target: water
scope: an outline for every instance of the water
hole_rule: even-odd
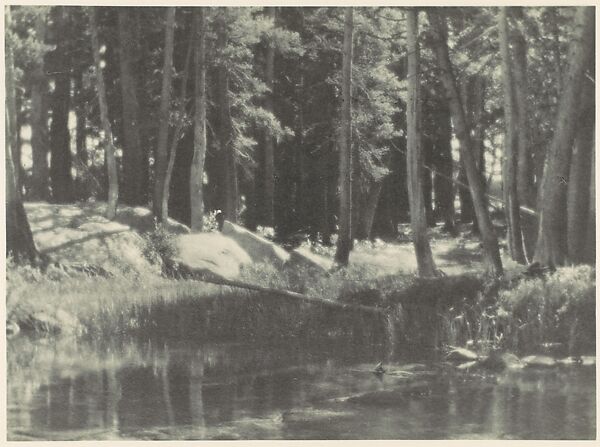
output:
[[[154,342],[86,343],[73,340],[33,341],[21,337],[8,342],[8,440],[201,439],[590,439],[595,437],[595,368],[585,367],[509,371],[493,376],[459,372],[424,359],[424,365],[411,367],[399,358],[395,363],[396,375],[375,376],[369,370],[386,354],[379,349],[352,343],[270,346],[257,346],[238,344],[195,344]]]

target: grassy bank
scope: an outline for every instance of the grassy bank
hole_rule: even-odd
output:
[[[313,278],[300,271],[282,273],[267,265],[258,265],[244,272],[244,279],[255,284],[293,290],[317,297],[383,308],[388,316],[388,321],[349,310],[343,312],[279,297],[187,280],[173,280],[152,276],[99,278],[73,274],[50,268],[44,275],[37,270],[9,265],[7,311],[8,321],[15,321],[24,331],[72,333],[84,337],[111,337],[118,335],[216,340],[360,337],[381,344],[390,338],[399,349],[409,347],[416,349],[439,347],[443,345],[473,346],[482,350],[497,347],[521,353],[540,352],[550,346],[572,355],[593,352],[595,340],[595,270],[590,266],[565,267],[546,277],[530,279],[515,276],[492,284],[478,275],[460,275],[428,280],[419,279],[410,274],[378,276],[375,270],[358,266],[336,272],[327,277]]]

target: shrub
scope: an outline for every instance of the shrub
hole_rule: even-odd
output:
[[[144,241],[144,246],[142,247],[143,255],[150,263],[164,267],[178,253],[175,244],[175,238],[173,234],[168,231],[168,229],[158,223],[155,218],[153,230],[142,234],[142,237]]]
[[[544,343],[560,343],[573,355],[592,349],[595,341],[595,271],[592,266],[561,267],[553,274],[545,278],[523,280],[513,288],[499,292],[499,305],[498,314],[504,326],[505,342],[510,348],[522,351],[534,351]]]

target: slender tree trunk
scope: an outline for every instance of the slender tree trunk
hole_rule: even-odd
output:
[[[472,223],[472,230],[473,234],[479,234],[473,206],[472,197],[468,188],[459,188],[458,191],[460,206],[460,219],[461,223]],[[470,134],[473,127],[472,107],[471,106],[473,101],[469,97],[474,93],[470,88],[470,78],[466,75],[459,86],[460,92],[460,96],[465,116],[467,131]],[[461,153],[459,153],[459,158],[460,168],[458,178],[459,182],[468,186],[468,180],[466,172],[465,162]]]
[[[123,168],[122,195],[123,202],[130,205],[144,205],[146,200],[145,193],[144,171],[143,167],[146,162],[141,146],[139,127],[139,105],[137,97],[137,81],[134,68],[135,43],[132,22],[130,18],[130,9],[126,7],[118,8],[118,22],[120,53],[120,78],[123,112],[123,155],[122,164]]]
[[[55,76],[55,88],[52,100],[52,119],[50,133],[51,159],[50,175],[52,188],[52,197],[55,202],[63,203],[71,200],[72,185],[71,168],[70,136],[68,126],[68,120],[70,97],[70,69],[68,61],[66,36],[60,36],[58,40],[54,56],[57,69]],[[54,15],[54,27],[60,35],[60,30],[67,29],[67,24],[65,6],[57,6],[53,9]]]
[[[489,214],[487,201],[484,192],[482,179],[478,172],[476,162],[473,155],[471,140],[466,123],[465,116],[456,84],[449,56],[447,41],[447,25],[444,18],[439,16],[437,11],[429,10],[428,17],[435,33],[435,52],[438,65],[441,71],[441,79],[446,91],[460,150],[464,163],[480,232],[483,246],[486,269],[497,277],[502,275],[502,267],[497,238]]]
[[[527,44],[524,36],[521,31],[515,30],[516,34],[514,40],[513,82],[515,95],[516,109],[516,127],[518,138],[517,187],[517,191],[520,205],[524,205],[532,209],[536,208],[536,199],[535,186],[533,181],[532,150],[530,146],[529,123],[529,117],[527,103],[528,93],[527,70]],[[537,219],[527,214],[520,214],[525,258],[531,261],[535,248],[535,239],[537,231]],[[522,18],[523,13],[522,8],[512,8],[516,15]]]
[[[181,90],[179,99],[178,118],[177,124],[173,132],[172,138],[168,155],[168,160],[163,187],[162,205],[164,214],[169,215],[169,205],[171,194],[171,189],[172,177],[177,157],[177,150],[185,131],[186,121],[187,87],[193,48],[195,47],[196,37],[196,23],[193,23],[192,30],[192,38],[188,47],[187,53],[181,78]],[[192,219],[192,209],[193,203],[190,198],[189,202],[190,206],[190,216],[189,220],[191,225]],[[191,184],[191,178],[185,182]],[[192,147],[192,159],[194,150]]]
[[[435,207],[437,216],[444,221],[444,230],[454,235],[456,231],[455,222],[455,211],[454,202],[455,192],[452,180],[453,176],[453,161],[451,147],[451,143],[452,133],[450,112],[446,106],[437,115],[437,121],[438,129],[435,135],[434,147],[437,163],[436,174],[434,178],[435,202]]]
[[[342,81],[342,98],[341,127],[339,136],[340,168],[339,186],[340,190],[339,228],[335,259],[339,265],[347,266],[352,243],[351,225],[352,209],[352,172],[353,168],[352,155],[352,75],[353,39],[353,7],[346,7],[344,11],[345,18],[344,25]]]
[[[275,175],[274,166],[274,140],[267,130],[265,135],[264,156],[264,176],[263,219],[265,224],[269,226],[273,226],[274,210],[273,206],[274,200]],[[265,103],[266,110],[274,114],[273,94],[274,96],[274,80],[275,74],[274,67],[275,53],[274,42],[268,42],[265,59],[265,79],[269,92],[266,94]],[[266,11],[267,17],[276,22],[276,8],[267,6]]]
[[[49,200],[48,178],[49,173],[47,153],[48,155],[48,121],[47,98],[48,82],[45,73],[43,55],[36,63],[33,72],[33,84],[31,90],[31,121],[32,171],[31,198],[34,200]],[[40,14],[36,17],[35,24],[35,28],[37,40],[41,42],[45,42],[46,26],[46,14]]]
[[[204,203],[203,202],[203,179],[207,140],[206,139],[206,95],[205,86],[206,82],[205,39],[206,31],[205,8],[194,8],[194,27],[196,35],[196,45],[194,54],[195,76],[195,101],[194,124],[194,151],[191,169],[190,184],[191,218],[191,227],[192,231],[201,231],[203,226]]]
[[[517,138],[515,98],[513,88],[513,81],[511,57],[509,47],[508,30],[507,7],[500,7],[498,17],[498,27],[500,51],[502,60],[502,66],[504,98],[505,133],[504,144],[505,160],[503,168],[503,182],[505,209],[509,250],[512,258],[522,264],[526,263],[521,232],[519,198],[517,192]]]
[[[15,175],[15,170],[12,159],[12,145],[15,137],[11,133],[15,128],[10,124],[16,121],[16,110],[9,106],[15,102],[15,82],[13,49],[9,43],[5,48],[5,90],[6,94],[5,145],[5,171],[6,241],[6,256],[10,255],[19,263],[28,263],[33,264],[37,263],[39,257],[23,205],[21,193],[17,186]],[[11,13],[10,6],[5,6],[5,28],[9,28],[11,21]]]
[[[595,102],[594,86],[589,79],[584,79],[584,87],[582,91],[580,104],[581,104],[578,122],[577,133],[574,144],[567,189],[567,236],[568,258],[570,262],[577,263],[585,262],[586,258],[587,231],[590,194],[591,173],[589,166],[593,159],[592,154],[594,150]]]
[[[167,167],[169,126],[169,111],[171,99],[174,40],[175,16],[175,7],[169,7],[166,9],[165,40],[161,94],[161,99],[159,109],[159,124],[158,137],[155,155],[155,179],[153,201],[153,211],[155,216],[159,222],[167,221],[168,215],[168,209],[164,209],[163,194]]]
[[[586,230],[586,244],[584,252],[585,256],[584,261],[595,266],[596,254],[596,235],[595,190],[595,129],[592,136],[592,143],[591,160],[590,164],[591,168],[590,176],[589,199],[588,220]]]
[[[119,191],[117,168],[115,156],[115,149],[113,143],[112,131],[109,119],[105,85],[101,61],[97,22],[97,11],[96,7],[90,7],[89,12],[93,55],[96,73],[96,84],[100,109],[100,116],[102,128],[104,134],[105,160],[108,176],[108,197],[106,213],[106,217],[111,220],[115,218],[116,214]]]
[[[419,46],[418,41],[418,10],[414,8],[408,8],[406,14],[408,65],[407,128],[407,162],[409,201],[412,231],[419,276],[424,277],[431,277],[436,275],[436,269],[431,250],[427,233],[428,229],[424,201],[421,170],[423,160],[421,144],[422,139],[421,130],[420,114],[421,110],[420,96]]]
[[[223,63],[218,67],[217,92],[217,96],[219,119],[218,136],[219,134],[220,152],[219,156],[222,171],[221,192],[220,196],[224,214],[226,219],[233,222],[237,222],[239,210],[238,187],[237,160],[236,150],[233,144],[234,137],[230,106],[229,77],[229,72],[227,67]],[[217,46],[222,53],[226,48],[228,40],[228,33],[227,26],[223,17],[219,18],[219,28],[217,32]],[[222,8],[221,15],[226,13]]]
[[[593,47],[594,25],[594,9],[590,7],[578,7],[576,13],[574,21],[575,27],[575,35],[569,50],[569,66],[564,78],[564,89],[559,102],[558,113],[554,135],[548,155],[548,160],[543,179],[540,212],[540,223],[535,257],[540,264],[554,266],[564,264],[567,258],[566,223],[566,197],[573,141],[574,141],[578,114],[576,109],[580,99],[580,93],[583,82],[584,69]]]

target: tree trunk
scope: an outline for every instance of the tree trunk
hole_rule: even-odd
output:
[[[465,116],[456,84],[449,56],[447,41],[447,25],[444,18],[440,17],[438,11],[428,10],[428,17],[435,33],[435,52],[438,65],[441,71],[441,80],[446,90],[455,130],[465,167],[483,245],[486,269],[496,276],[502,276],[502,264],[499,251],[497,238],[490,218],[482,180],[479,174],[472,150],[471,140],[466,123]]]
[[[55,88],[52,100],[52,119],[50,133],[51,161],[50,174],[53,200],[58,203],[65,203],[71,200],[72,185],[71,168],[70,135],[68,127],[68,120],[70,97],[70,69],[68,61],[66,36],[61,36],[61,30],[66,29],[67,25],[65,6],[55,6],[54,11],[54,26],[59,37],[54,55],[57,71],[55,75]]]
[[[130,9],[126,7],[118,8],[118,23],[120,50],[120,78],[123,112],[122,119],[123,133],[123,153],[122,164],[123,168],[122,193],[122,199],[124,203],[135,206],[146,204],[146,194],[144,178],[144,166],[147,162],[141,147],[139,127],[139,105],[137,97],[137,81],[134,68],[135,43],[132,24],[130,17]]]
[[[274,210],[273,206],[275,181],[274,176],[274,140],[267,130],[265,135],[264,156],[264,177],[263,220],[264,225],[273,226]],[[268,42],[267,47],[265,61],[265,80],[270,92],[266,92],[265,105],[266,110],[274,114],[273,94],[274,96],[274,63],[275,55],[274,42]],[[267,17],[276,22],[276,8],[272,7],[266,7]]]
[[[513,81],[516,106],[516,122],[515,127],[518,135],[517,190],[520,205],[524,205],[532,209],[536,208],[536,199],[535,186],[533,181],[532,152],[530,142],[527,100],[528,96],[527,73],[527,44],[524,36],[521,31],[515,30],[516,34],[514,40]],[[535,239],[537,231],[537,219],[533,216],[522,213],[520,215],[525,258],[531,261],[535,248]],[[522,8],[511,8],[521,18],[523,14]]]
[[[473,234],[479,234],[476,221],[471,194],[469,188],[459,188],[458,191],[460,206],[460,219],[461,223],[472,223],[472,230]],[[473,127],[471,108],[472,101],[469,97],[474,93],[470,90],[469,77],[465,76],[460,85],[460,98],[462,102],[465,117],[467,132],[470,134]],[[458,180],[461,184],[468,185],[468,180],[466,172],[465,162],[461,153],[459,153],[460,170],[459,171]]]
[[[348,264],[352,241],[351,229],[352,203],[352,172],[353,168],[352,155],[352,75],[353,39],[353,7],[346,7],[344,11],[345,18],[344,25],[342,80],[342,98],[341,127],[339,136],[340,170],[339,182],[340,196],[339,226],[335,260],[339,265],[344,266]]]
[[[566,197],[572,149],[577,123],[577,107],[580,100],[580,93],[583,82],[584,69],[593,47],[594,25],[594,9],[590,7],[578,7],[575,17],[575,35],[569,49],[569,66],[564,79],[564,89],[559,102],[558,113],[554,135],[548,155],[548,159],[542,184],[542,194],[540,210],[540,223],[535,258],[543,265],[555,266],[564,264],[567,259],[566,223]]]
[[[44,59],[43,56],[36,62],[33,72],[33,84],[31,90],[31,121],[32,171],[31,196],[33,200],[49,200],[48,179],[49,173],[47,153],[48,154],[48,134],[47,130],[48,124],[47,96],[48,84],[44,68]],[[36,17],[35,26],[36,36],[37,40],[43,43],[45,41],[46,27],[46,14],[40,14]]]
[[[194,22],[192,28],[192,37],[188,46],[186,57],[180,83],[181,87],[178,110],[178,120],[172,136],[164,182],[163,187],[162,206],[164,215],[170,215],[170,206],[172,177],[177,157],[177,151],[181,140],[185,133],[186,121],[187,87],[193,48],[195,47],[196,37],[196,23]],[[191,224],[193,203],[191,197],[183,198],[180,192],[178,199],[189,207],[189,223]],[[185,183],[189,193],[191,190],[191,183],[192,179],[186,177],[185,182],[182,182],[183,178],[179,178],[180,183]],[[192,146],[191,153],[193,159],[194,150]],[[191,159],[189,165],[193,168]],[[192,169],[188,172],[191,176]]]
[[[17,263],[26,263],[35,264],[38,260],[39,254],[36,248],[24,208],[20,191],[17,187],[15,176],[15,170],[12,159],[12,146],[14,139],[12,122],[16,121],[16,109],[11,109],[10,104],[15,102],[15,89],[14,60],[12,47],[9,43],[5,48],[5,90],[6,94],[5,145],[5,190],[6,222],[6,256],[12,256]],[[7,29],[11,22],[11,13],[9,5],[5,9],[5,25]]]
[[[195,75],[195,101],[194,124],[194,149],[190,180],[191,224],[192,231],[201,231],[203,227],[203,216],[204,212],[203,193],[203,179],[206,150],[206,93],[205,89],[206,79],[205,40],[206,31],[205,10],[203,7],[194,8],[194,27],[196,35],[196,43],[194,55]]]
[[[96,74],[96,83],[100,113],[101,124],[104,135],[105,159],[108,177],[108,196],[106,213],[106,217],[111,220],[115,218],[116,214],[119,191],[117,167],[111,127],[108,115],[108,108],[106,96],[106,90],[102,70],[97,22],[97,10],[94,6],[89,8],[92,48]]]
[[[452,181],[453,175],[453,161],[451,147],[451,141],[452,135],[450,111],[445,106],[443,110],[439,111],[437,117],[438,130],[435,135],[434,148],[436,155],[436,174],[434,178],[435,204],[436,214],[438,218],[444,220],[444,230],[454,235],[456,231],[455,223],[454,192],[454,186]]]
[[[509,249],[512,259],[521,264],[526,263],[521,232],[519,198],[517,192],[517,138],[515,97],[513,89],[512,63],[509,49],[507,7],[500,7],[498,17],[498,23],[499,43],[502,62],[502,73],[504,97],[505,134],[504,143],[505,161],[503,167],[503,184],[507,232]]]
[[[595,266],[596,252],[596,225],[595,202],[595,130],[592,137],[592,143],[591,160],[590,164],[591,168],[590,177],[589,198],[588,221],[586,231],[586,244],[584,252],[585,256],[584,261]]]
[[[409,204],[414,245],[418,268],[418,276],[423,277],[431,277],[436,275],[436,269],[431,250],[427,233],[428,229],[423,193],[421,169],[423,158],[421,150],[421,140],[422,142],[420,115],[421,110],[420,97],[420,82],[418,32],[418,10],[414,8],[408,8],[406,13],[408,65],[407,126],[407,174],[409,197]]]
[[[591,173],[589,166],[592,161],[592,154],[594,150],[595,101],[594,86],[589,79],[583,79],[584,85],[581,96],[577,133],[574,144],[567,189],[567,236],[568,258],[570,262],[577,263],[585,262],[586,258],[587,231],[590,194]]]
[[[154,215],[160,223],[164,221],[168,218],[168,209],[164,209],[164,203],[163,198],[168,156],[167,150],[169,131],[169,113],[171,98],[174,42],[175,14],[175,7],[169,7],[166,9],[165,40],[161,94],[159,110],[159,124],[158,137],[155,154],[155,179],[153,199],[153,209]]]

